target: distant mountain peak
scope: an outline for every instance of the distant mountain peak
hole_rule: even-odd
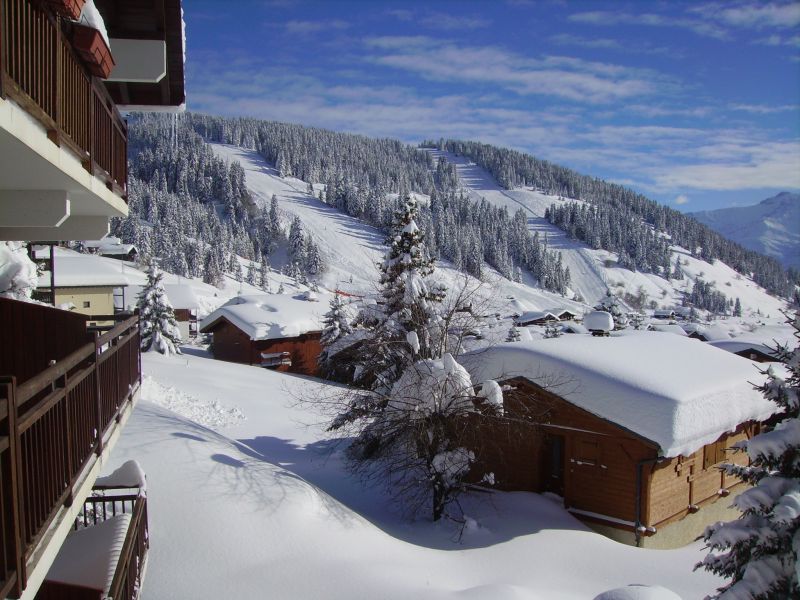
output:
[[[783,191],[754,205],[741,207],[734,207],[690,213],[697,220],[743,246],[778,259],[784,266],[800,268],[800,193]]]

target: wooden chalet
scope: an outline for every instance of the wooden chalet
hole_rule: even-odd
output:
[[[558,322],[559,318],[556,314],[550,311],[526,311],[514,319],[515,325],[522,327],[534,325],[544,325],[550,323]]]
[[[301,296],[295,297],[277,294],[266,294],[253,296],[238,296],[213,312],[200,323],[200,332],[212,335],[211,352],[217,359],[270,368],[281,371],[314,375],[318,374],[318,358],[322,350],[320,339],[322,330],[319,318],[319,306]]]
[[[779,362],[779,358],[775,354],[774,349],[759,341],[739,338],[712,340],[708,344],[720,349],[737,355],[752,361],[761,363],[774,362]]]
[[[0,297],[0,532],[0,598],[62,600],[70,599],[139,598],[149,542],[145,496],[108,493],[99,501],[92,490],[138,399],[141,381],[138,317],[127,315],[108,325],[105,332],[88,330],[87,315]],[[176,110],[184,101],[182,17],[179,0],[0,0],[0,240],[39,243],[103,238],[108,233],[110,217],[127,217],[127,126],[117,104],[135,104],[140,109]],[[90,572],[103,561],[104,580],[74,582],[56,578],[51,570],[62,548],[71,560],[69,573]],[[101,528],[113,526],[123,545],[115,549],[97,543],[75,544],[77,535],[97,535]],[[58,272],[53,273],[53,255],[49,255],[48,302],[57,303]],[[105,524],[106,511],[93,510],[99,506],[131,516]],[[94,309],[92,298],[80,298],[77,309]],[[78,517],[95,514],[91,523]]]
[[[481,354],[474,370],[476,380],[499,376],[504,386],[504,413],[526,424],[501,431],[483,431],[475,451],[483,467],[494,473],[500,489],[548,492],[561,496],[568,511],[598,531],[624,543],[661,548],[679,547],[696,539],[709,523],[733,517],[726,495],[739,492],[740,481],[718,469],[722,461],[746,464],[746,455],[725,452],[738,441],[752,437],[776,408],[752,388],[753,371],[750,362],[689,339],[642,332],[619,337],[565,336],[556,339],[506,344]],[[657,369],[669,363],[667,374]]]

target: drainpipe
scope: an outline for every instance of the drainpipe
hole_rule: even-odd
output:
[[[649,464],[655,465],[663,461],[665,457],[655,457],[657,458],[643,459],[637,462],[636,481],[635,534],[636,546],[641,548],[641,539],[644,532],[647,531],[647,526],[641,522],[642,514],[641,501],[642,503],[642,469],[644,465]]]

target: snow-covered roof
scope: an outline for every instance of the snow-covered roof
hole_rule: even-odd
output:
[[[562,325],[562,330],[577,334],[588,334],[589,330],[582,324],[568,321]]]
[[[320,308],[320,303],[306,300],[300,297],[280,294],[262,294],[264,295],[236,296],[210,314],[200,324],[200,330],[205,331],[219,319],[224,318],[248,335],[251,340],[261,340],[294,337],[313,331],[322,331],[320,314],[327,308]]]
[[[168,300],[174,309],[199,309],[201,306],[198,298],[192,285],[187,281],[186,283],[167,283],[163,284]],[[126,294],[126,303],[132,306],[136,304],[139,294],[144,286],[138,285],[130,285]]]
[[[99,240],[88,240],[83,242],[83,245],[87,248],[95,249],[102,254],[126,255],[133,250],[136,251],[135,245],[131,244],[125,244],[121,242],[120,238],[112,236],[108,236]]]
[[[711,340],[708,344],[720,349],[734,354],[740,352],[753,350],[758,351],[768,356],[774,356],[773,349],[757,340],[748,339],[741,337],[733,339]]]
[[[630,332],[623,336],[597,337],[567,335],[547,340],[503,344],[463,359],[476,380],[521,376],[546,383],[556,380],[565,382],[551,390],[573,404],[656,443],[667,457],[691,453],[746,421],[767,419],[777,408],[752,387],[762,377],[752,362],[699,341],[673,335],[665,336],[650,332]]]
[[[541,320],[552,320],[556,321],[559,320],[558,315],[548,311],[525,311],[515,320],[519,323],[528,323]]]
[[[686,332],[680,325],[676,324],[653,323],[650,326],[654,331],[668,333],[684,337],[688,335]]]
[[[84,287],[101,286],[120,287],[128,285],[129,279],[123,271],[122,263],[94,255],[83,254],[56,247],[54,255],[55,287]],[[50,286],[50,272],[46,272],[39,277],[38,286]],[[37,252],[37,256],[44,256],[49,255],[49,251],[42,253]]]
[[[686,323],[681,325],[681,326],[686,333],[690,335],[694,333],[700,335],[708,341],[730,339],[730,334],[727,328],[719,324],[705,325],[697,323]]]

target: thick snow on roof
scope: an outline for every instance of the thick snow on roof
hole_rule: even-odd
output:
[[[241,296],[234,297],[203,320],[199,326],[203,330],[220,318],[225,318],[248,335],[251,340],[259,340],[295,337],[305,333],[322,330],[320,314],[325,311],[326,307],[320,308],[320,303],[307,301],[299,296],[276,294],[262,294],[264,295]]]
[[[749,350],[756,350],[766,355],[770,356],[774,355],[774,343],[771,347],[757,340],[740,337],[733,339],[713,340],[708,342],[708,344],[731,353],[736,353]]]
[[[201,307],[200,301],[197,296],[194,289],[187,279],[186,283],[167,283],[163,285],[168,299],[174,309],[197,309]],[[126,294],[126,300],[127,304],[133,307],[136,303],[139,295],[144,285],[130,285]]]
[[[526,323],[543,319],[552,320],[556,321],[559,320],[557,314],[549,311],[526,311],[519,316],[516,320],[519,323]]]
[[[653,330],[657,332],[670,333],[680,336],[687,336],[686,332],[681,326],[677,324],[661,323],[652,323],[651,326]]]
[[[56,287],[72,287],[103,286],[120,287],[129,285],[129,279],[121,262],[95,255],[83,254],[62,248],[56,248],[54,255],[55,283]],[[39,279],[38,286],[50,286],[50,272],[45,272]],[[49,251],[37,251],[37,257],[45,257],[49,255]]]
[[[670,457],[689,454],[745,421],[766,419],[777,407],[763,398],[750,382],[756,382],[762,377],[751,361],[688,338],[647,332],[631,332],[627,335],[602,338],[574,335],[539,341],[504,344],[464,359],[475,380],[521,376],[546,384],[561,381],[552,391],[572,403],[600,417],[613,422],[659,445],[664,455]]]
[[[687,323],[680,325],[687,334],[697,333],[705,337],[707,341],[730,339],[730,333],[729,329],[722,325],[716,324],[708,325],[704,325],[696,323]]]
[[[99,240],[88,240],[83,242],[85,247],[97,249],[102,254],[127,254],[132,250],[136,250],[135,245],[122,243],[120,238],[112,236],[108,236]]]

